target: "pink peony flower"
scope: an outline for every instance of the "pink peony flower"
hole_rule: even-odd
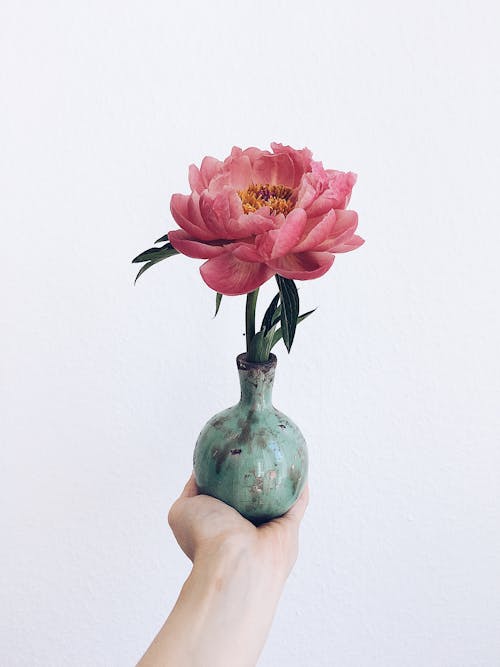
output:
[[[169,232],[169,241],[176,250],[187,256],[207,260],[199,270],[208,287],[225,295],[240,295],[253,291],[276,274],[292,279],[305,280],[321,277],[332,266],[336,253],[347,252],[360,246],[365,241],[354,233],[357,226],[357,212],[346,209],[357,176],[352,173],[324,169],[321,162],[313,161],[311,152],[306,148],[298,150],[272,142],[272,153],[255,148],[241,149],[235,146],[224,162],[205,156],[199,169],[192,164],[189,170],[190,195],[174,194],[171,199],[171,213],[181,229]]]

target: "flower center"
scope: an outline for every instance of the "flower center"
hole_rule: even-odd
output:
[[[273,213],[287,215],[294,207],[295,203],[292,189],[286,186],[280,185],[258,184],[252,184],[246,190],[238,191],[238,194],[242,202],[244,213],[252,213],[265,206],[269,207]]]

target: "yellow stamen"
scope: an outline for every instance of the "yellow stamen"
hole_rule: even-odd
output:
[[[282,213],[286,216],[294,207],[295,203],[292,189],[284,185],[252,184],[245,190],[237,192],[242,202],[244,213],[252,213],[265,206],[269,207],[273,213]]]

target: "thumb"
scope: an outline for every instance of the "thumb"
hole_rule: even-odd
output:
[[[180,495],[180,498],[184,498],[193,497],[199,494],[198,488],[195,480],[194,471],[193,471],[184,488]]]
[[[294,504],[281,518],[290,521],[299,526],[302,520],[309,502],[309,484],[307,480],[301,494],[297,500]]]

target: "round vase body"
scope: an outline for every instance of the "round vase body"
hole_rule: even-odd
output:
[[[241,397],[238,404],[215,415],[207,423],[198,437],[193,458],[194,473],[199,491],[219,499],[230,505],[256,525],[282,515],[292,506],[300,494],[307,478],[308,460],[306,442],[298,427],[285,415],[272,406],[272,392],[276,362],[276,355],[270,354],[270,361],[263,363],[246,362],[246,353],[236,357],[241,389]]]

